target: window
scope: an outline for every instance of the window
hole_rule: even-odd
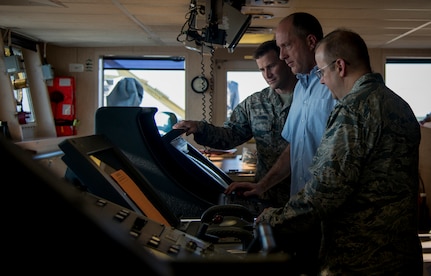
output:
[[[409,103],[418,120],[422,120],[427,114],[431,113],[431,59],[389,59],[386,61],[385,72],[385,81],[387,86]]]
[[[102,106],[114,105],[115,102],[108,103],[110,96],[113,97],[112,93],[117,91],[121,88],[121,93],[127,93],[129,96],[138,90],[142,89],[142,93],[138,93],[134,100],[138,99],[138,105],[145,107],[158,107],[159,113],[168,112],[175,114],[178,119],[185,118],[185,59],[182,57],[146,57],[142,58],[126,57],[103,57],[103,87]],[[118,105],[135,105],[135,101],[123,101]],[[127,86],[131,84],[136,86]],[[120,96],[115,99],[120,99]]]
[[[252,94],[261,90],[268,86],[268,85],[264,79],[261,72],[257,70],[256,62],[252,64],[256,67],[256,71],[227,71],[227,118],[229,118],[232,111],[238,103],[243,101],[247,97]]]

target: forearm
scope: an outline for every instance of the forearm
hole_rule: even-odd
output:
[[[279,157],[268,173],[257,183],[261,188],[264,192],[268,190],[279,183],[290,175],[290,143]]]
[[[211,124],[200,124],[197,132],[196,132],[194,137],[195,141],[199,144],[218,149],[230,149],[240,145],[249,140],[252,136],[251,131],[249,133],[246,128],[235,128],[215,126]]]

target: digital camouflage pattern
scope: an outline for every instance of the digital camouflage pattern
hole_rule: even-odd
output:
[[[199,122],[197,131],[194,135],[195,141],[199,144],[211,147],[217,149],[231,149],[248,141],[254,137],[256,142],[257,160],[255,182],[259,181],[270,169],[284,150],[288,144],[281,136],[281,132],[285,123],[290,107],[292,100],[293,92],[284,105],[278,93],[268,87],[260,91],[252,94],[234,108],[229,120],[224,123],[223,127],[213,125],[203,121]],[[277,207],[283,206],[289,198],[290,190],[290,179],[287,180],[275,186],[264,194],[263,198],[271,201]]]
[[[422,275],[422,252],[417,233],[418,181],[418,149],[420,141],[420,128],[418,122],[409,105],[385,85],[380,74],[369,73],[357,80],[351,91],[336,106],[330,116],[325,134],[310,168],[313,177],[299,194],[293,196],[284,208],[265,210],[258,219],[261,222],[269,222],[276,230],[287,237],[295,233],[301,232],[314,222],[320,220],[323,234],[321,249],[321,275]]]

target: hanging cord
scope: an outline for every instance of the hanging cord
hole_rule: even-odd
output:
[[[11,30],[9,29],[7,29],[5,33],[4,33],[2,37],[4,43],[7,39],[7,47],[10,48],[11,46]],[[6,55],[6,52],[5,53]]]
[[[8,35],[8,47],[11,47],[11,30],[8,30],[7,37]]]
[[[2,35],[3,42],[5,42],[9,32],[8,28],[7,31],[6,29],[4,33],[2,33]]]
[[[44,42],[43,47],[43,62],[44,66],[46,64],[48,64],[46,54],[46,48],[47,44],[48,43]]]
[[[9,51],[9,56],[13,56],[14,54],[12,47],[11,31],[12,30],[8,30],[6,34],[7,36],[7,44]]]
[[[212,123],[213,112],[214,92],[214,52],[212,49],[211,53],[210,62],[210,78],[209,83],[210,81],[209,88],[209,93],[210,97],[209,102],[209,122]]]
[[[205,121],[206,121],[206,101],[205,94],[207,93],[202,93],[202,120]],[[203,47],[205,46],[201,45],[201,52],[200,50],[201,58],[201,62],[200,60],[201,68],[201,76],[205,76],[204,56],[203,51],[204,51]]]

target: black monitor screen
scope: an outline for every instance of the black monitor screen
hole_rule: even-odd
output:
[[[219,177],[215,169],[219,169],[212,162],[196,150],[196,155],[189,159],[189,155],[195,152],[191,145],[187,144],[187,156],[170,142],[175,138],[181,139],[179,130],[173,130],[161,136],[155,121],[156,108],[146,107],[102,107],[96,111],[96,133],[104,135],[118,147],[128,158],[131,162],[150,182],[154,189],[170,196],[167,201],[172,210],[183,218],[200,217],[204,211],[215,204],[219,204],[220,197],[232,180],[226,175]],[[196,161],[203,158],[200,163]],[[206,166],[204,162],[209,162]],[[172,198],[178,200],[168,200]]]
[[[173,129],[162,137],[168,149],[173,156],[173,159],[177,161],[178,167],[182,167],[186,170],[190,170],[195,166],[201,175],[203,181],[210,183],[222,192],[226,189],[232,181],[230,177],[197,149],[182,137],[184,130],[180,129]]]
[[[59,146],[65,154],[62,158],[69,168],[76,176],[89,192],[142,214],[154,220],[172,226],[179,226],[180,220],[169,208],[159,192],[156,192],[145,177],[138,171],[135,168],[124,154],[117,148],[103,135],[91,135],[87,136],[67,139],[59,144]]]

